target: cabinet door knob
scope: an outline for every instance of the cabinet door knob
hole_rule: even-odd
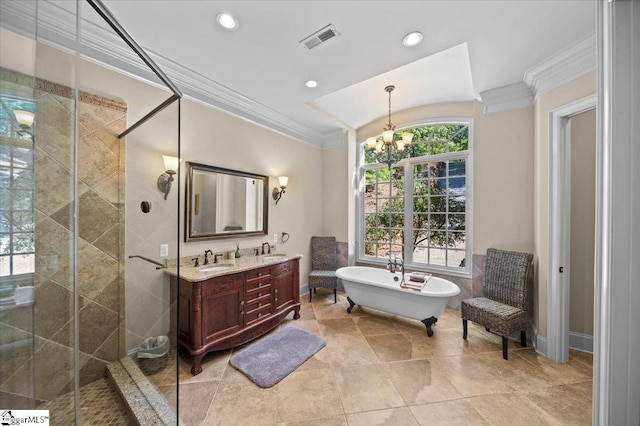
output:
[[[279,299],[275,298],[274,301],[277,302],[277,300]]]
[[[263,283],[259,283],[258,286],[258,287],[262,287]]]
[[[262,293],[258,293],[258,297],[261,297],[262,295]]]
[[[278,293],[278,289],[275,289],[275,293],[277,294]]]
[[[243,315],[244,315],[244,311],[241,311],[240,314]]]
[[[258,302],[258,307],[261,307],[262,305],[261,301],[259,304]]]
[[[262,313],[260,313],[259,312],[258,317],[261,317],[262,315]]]
[[[245,304],[244,303],[246,302],[242,301],[240,303],[241,306]]]

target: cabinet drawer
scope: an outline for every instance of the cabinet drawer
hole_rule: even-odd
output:
[[[279,275],[286,273],[292,270],[293,268],[293,262],[289,261],[284,263],[278,264],[271,267],[272,271],[271,270],[272,275],[276,276]]]
[[[246,272],[246,279],[247,283],[252,282],[256,280],[259,280],[270,277],[270,268],[266,267],[267,268],[262,268]]]
[[[248,325],[252,323],[262,319],[270,316],[271,312],[271,305],[270,303],[252,311],[248,311],[246,314],[246,324]]]
[[[269,277],[265,277],[267,278],[262,278],[249,282],[247,282],[246,287],[246,289],[247,293],[256,291],[261,290],[267,289],[270,287],[271,281]]]
[[[271,287],[270,282],[259,287],[256,287],[250,290],[246,290],[246,302],[248,303],[265,296],[271,294]]]
[[[202,287],[202,292],[203,296],[206,296],[215,293],[239,287],[240,283],[236,283],[233,276],[222,276],[224,277],[215,278],[204,281]]]
[[[246,311],[248,312],[261,308],[270,304],[271,300],[271,295],[270,293],[266,293],[261,296],[261,297],[253,299],[250,300],[246,302]]]

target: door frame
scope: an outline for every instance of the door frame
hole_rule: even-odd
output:
[[[592,109],[596,108],[596,93],[577,100],[549,112],[549,219],[548,239],[549,243],[548,258],[549,269],[547,299],[547,357],[557,362],[567,362],[569,353],[569,294],[570,272],[569,266],[570,252],[570,217],[571,193],[570,189],[571,157],[571,133],[570,118],[574,116]]]

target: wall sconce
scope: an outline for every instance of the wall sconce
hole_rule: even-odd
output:
[[[35,116],[32,112],[20,110],[14,110],[14,114],[17,121],[21,128],[26,129],[30,128],[33,124]]]
[[[35,114],[29,111],[19,110],[15,110],[13,111],[16,121],[20,127],[20,130],[18,130],[18,133],[25,133],[33,137],[33,134],[27,130],[31,128],[34,122]]]
[[[157,185],[160,191],[164,193],[164,199],[166,200],[171,188],[172,183],[174,179],[173,175],[176,174],[176,170],[178,169],[180,161],[177,157],[167,156],[163,156],[164,163],[166,171],[159,176],[157,181]]]
[[[272,195],[277,204],[280,199],[285,192],[286,187],[288,183],[288,177],[286,176],[281,176],[279,177],[278,177],[280,188],[276,187],[273,188]]]

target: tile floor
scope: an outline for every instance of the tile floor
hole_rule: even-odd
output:
[[[80,420],[74,424],[75,416],[73,393],[67,393],[37,408],[43,410],[50,410],[50,425],[71,425],[75,424],[84,425],[126,425],[133,424],[125,405],[111,383],[104,377],[80,388],[79,394],[80,410]]]
[[[468,341],[463,341],[459,311],[447,310],[434,327],[434,336],[429,338],[420,322],[360,307],[346,314],[346,297],[340,295],[337,305],[333,303],[333,294],[319,290],[311,304],[303,297],[300,320],[287,319],[280,327],[296,326],[322,337],[328,345],[273,388],[261,389],[228,364],[232,350],[207,354],[203,362],[203,372],[195,377],[189,373],[189,357],[179,359],[180,400],[180,419],[187,425],[348,425],[352,426],[401,425],[591,425],[592,355],[571,351],[569,363],[557,364],[514,342],[510,342],[509,361],[502,360],[500,338],[485,331],[483,327],[470,324]],[[171,401],[175,401],[175,374],[169,362],[166,369],[152,372],[149,377]]]

